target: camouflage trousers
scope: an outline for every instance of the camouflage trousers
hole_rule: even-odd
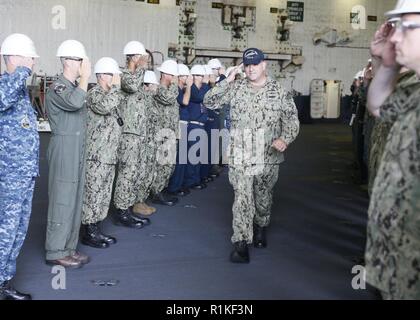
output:
[[[381,121],[377,119],[374,126],[372,130],[371,137],[369,154],[368,169],[369,174],[368,189],[369,195],[371,194],[376,176],[382,157],[386,143],[388,135],[392,125],[388,123]]]
[[[172,175],[174,171],[175,167],[175,165],[168,164],[164,165],[158,164],[156,166],[156,170],[154,176],[153,184],[151,188],[151,193],[156,195],[163,191],[168,186],[170,178]]]
[[[175,144],[171,144],[170,150],[163,150],[157,147],[155,151],[156,156],[155,159],[155,165],[154,163],[155,168],[153,182],[151,188],[151,193],[155,195],[158,194],[168,187],[169,182],[172,175],[175,169],[176,161],[176,154],[177,146],[175,141]],[[162,161],[159,159],[165,159]]]
[[[245,241],[252,244],[253,236],[253,224],[263,227],[269,226],[273,194],[273,189],[278,179],[278,175],[279,165],[266,165],[260,174],[251,174],[243,168],[237,167],[230,167],[229,172],[229,180],[234,190],[235,197],[232,210],[233,216],[233,235],[231,239],[232,243],[240,241]]]
[[[136,194],[135,203],[144,203],[148,197],[153,187],[154,180],[157,170],[159,170],[156,164],[155,149],[148,144],[142,144],[140,151],[141,158],[138,163],[137,178],[135,182],[135,186]]]
[[[132,134],[123,134],[121,138],[118,153],[119,153],[118,166],[118,172],[114,196],[114,204],[116,208],[124,210],[127,209],[135,204],[136,196],[136,185],[138,174],[138,164],[140,160],[140,150],[142,143],[142,139],[140,136]]]
[[[86,161],[86,173],[85,188],[83,200],[82,217],[82,224],[92,224],[103,221],[107,217],[111,200],[113,183],[115,176],[115,164],[103,164],[97,161]]]
[[[16,272],[16,261],[26,236],[30,218],[32,205],[32,201],[35,182],[35,178],[31,177],[14,176],[9,175],[5,176],[0,176],[0,284],[13,278]]]

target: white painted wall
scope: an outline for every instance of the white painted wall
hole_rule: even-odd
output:
[[[109,56],[114,58],[122,65],[124,64],[123,47],[129,40],[138,40],[144,43],[147,49],[159,51],[167,55],[168,42],[177,42],[178,36],[178,8],[173,0],[161,0],[161,5],[156,5],[127,0],[0,0],[0,42],[11,33],[17,32],[26,34],[34,40],[38,53],[41,57],[38,61],[35,71],[40,73],[40,69],[50,75],[54,75],[60,71],[60,65],[58,60],[55,56],[57,48],[61,42],[67,39],[75,39],[81,41],[85,46],[88,54],[93,63],[103,56]],[[61,4],[66,10],[66,29],[55,30],[52,26],[53,17],[52,8]]]
[[[369,57],[369,52],[368,48],[370,40],[379,26],[384,20],[384,13],[394,7],[396,0],[299,0],[305,3],[304,22],[295,22],[291,32],[290,39],[293,45],[302,46],[306,61],[302,69],[295,73],[294,89],[305,94],[309,94],[309,87],[311,79],[318,78],[329,80],[339,80],[343,81],[345,93],[349,93],[349,89],[355,73],[363,68]],[[198,0],[197,46],[206,46],[220,48],[229,47],[231,36],[229,31],[224,31],[221,25],[221,10],[211,8],[211,1],[203,0]],[[255,46],[267,51],[275,50],[276,24],[276,15],[270,13],[270,7],[285,8],[287,0],[257,0],[256,32],[248,34],[248,46]],[[327,27],[334,28],[340,31],[346,31],[354,37],[354,41],[348,44],[349,48],[328,48],[323,44],[314,46],[312,42],[313,35]],[[368,15],[374,15],[378,16],[378,22],[366,22],[366,30],[353,30],[350,23],[350,13],[354,5],[362,5],[366,7]],[[284,79],[284,84],[290,88],[290,79]]]
[[[166,56],[169,43],[178,43],[178,8],[173,0],[161,0],[160,6],[128,0],[0,0],[0,41],[10,33],[17,32],[28,34],[35,42],[41,58],[37,68],[49,74],[56,74],[61,67],[54,55],[58,46],[63,40],[74,38],[84,43],[93,62],[103,56],[111,56],[123,64],[122,49],[126,42],[135,39],[142,41],[149,49],[160,51]],[[363,67],[369,56],[368,44],[375,31],[384,19],[383,13],[394,7],[396,0],[300,0],[305,3],[304,22],[294,24],[291,34],[291,43],[302,47],[306,61],[302,69],[295,73],[294,89],[308,95],[310,81],[315,78],[321,78],[327,80],[342,80],[347,94],[355,73]],[[221,22],[221,9],[211,9],[211,0],[197,0],[197,46],[204,47],[226,48],[230,47],[231,36],[229,31],[224,31]],[[256,0],[256,33],[250,32],[247,39],[249,46],[255,46],[267,50],[274,50],[276,33],[276,15],[269,12],[270,7],[282,8],[286,6],[286,0]],[[346,30],[354,36],[354,42],[348,45],[355,48],[327,48],[323,43],[315,47],[312,43],[313,34],[327,27],[335,28],[339,31]],[[367,8],[367,14],[378,16],[378,22],[367,22],[365,30],[352,30],[349,20],[351,8],[359,3]],[[51,25],[53,17],[52,8],[57,5],[63,5],[66,10],[66,30],[54,30]],[[284,84],[290,88],[290,78],[285,78]],[[229,0],[230,4],[240,0]]]

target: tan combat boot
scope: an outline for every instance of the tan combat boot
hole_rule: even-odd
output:
[[[155,213],[157,211],[156,208],[155,208],[151,206],[147,205],[147,203],[144,203],[145,207],[153,213]]]
[[[134,205],[133,210],[134,213],[137,214],[145,216],[149,216],[149,215],[153,214],[154,211],[150,210],[145,203],[138,203]]]

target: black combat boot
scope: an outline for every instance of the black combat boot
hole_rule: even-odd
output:
[[[207,184],[205,183],[199,183],[201,184],[196,184],[192,186],[191,185],[191,189],[197,190],[201,190],[206,188],[207,186]]]
[[[88,225],[83,225],[83,236],[81,242],[85,245],[90,246],[96,248],[108,248],[109,244],[102,239],[100,235],[99,228],[97,224],[86,224]]]
[[[153,203],[164,205],[171,206],[175,205],[178,201],[178,198],[174,197],[172,197],[165,192],[163,191],[153,197],[152,200]]]
[[[129,210],[132,220],[139,222],[143,224],[143,226],[150,225],[151,222],[149,218],[147,218],[141,217],[133,213],[133,207],[131,207],[127,210]]]
[[[139,229],[143,227],[144,225],[142,222],[134,220],[133,215],[130,211],[129,209],[124,210],[122,209],[117,209],[117,212],[113,215],[114,223],[117,225],[133,228]]]
[[[230,256],[230,261],[234,263],[249,263],[250,261],[249,254],[248,245],[246,241],[238,241],[240,242],[236,242],[233,244],[234,248]]]
[[[253,239],[254,247],[259,248],[265,248],[267,247],[266,232],[266,227],[261,227],[256,224],[254,224],[253,235]]]
[[[25,294],[18,291],[11,287],[8,281],[4,282],[5,283],[0,284],[0,300],[32,300],[32,298],[30,294]]]
[[[189,194],[190,194],[190,192],[189,188],[181,188],[181,189],[178,193],[177,195],[180,196],[185,196]]]
[[[111,245],[111,244],[115,244],[117,241],[117,239],[116,238],[109,235],[103,234],[100,227],[100,222],[97,222],[96,224],[98,228],[99,236],[103,241]]]

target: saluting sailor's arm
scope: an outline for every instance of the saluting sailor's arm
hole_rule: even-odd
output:
[[[23,67],[19,67],[8,77],[0,77],[0,111],[5,111],[10,108],[14,106],[18,101],[21,95],[22,90],[24,90],[26,86],[26,79],[30,76],[31,72],[30,68]]]
[[[108,92],[100,91],[89,91],[87,98],[87,106],[95,113],[102,115],[106,115],[111,114],[111,112],[119,106],[121,97],[118,92],[119,90],[117,86],[112,86]]]
[[[186,82],[185,92],[182,95],[182,100],[179,100],[179,96],[178,99],[178,103],[182,106],[180,107],[185,107],[189,104],[191,96],[191,89],[193,82],[193,76],[191,75],[189,75]]]
[[[178,94],[178,89],[177,85],[173,84],[172,84],[167,88],[165,87],[160,85],[157,90],[157,92],[154,96],[154,99],[160,104],[164,106],[172,106],[177,107],[176,102]]]
[[[284,92],[282,99],[282,103],[280,115],[280,120],[282,124],[282,132],[279,138],[285,142],[288,145],[294,141],[298,135],[300,127],[300,122],[299,122],[297,109],[292,96]]]
[[[135,72],[133,73],[128,70],[124,70],[121,76],[121,89],[128,93],[133,93],[138,92],[141,87],[142,89],[144,79],[145,69],[143,68],[137,68]]]
[[[233,69],[227,78],[217,83],[214,88],[207,92],[203,102],[207,109],[213,110],[218,109],[222,109],[225,105],[230,103],[234,96],[236,92],[235,85],[235,80],[236,76],[240,71],[243,65],[244,64],[240,64]]]
[[[55,90],[56,95],[47,95],[47,102],[51,99],[56,101],[55,105],[62,110],[70,112],[74,112],[79,110],[84,107],[84,105],[87,93],[83,90],[78,87],[69,89],[67,88],[62,91],[52,88],[48,90]]]
[[[229,104],[233,98],[235,90],[234,87],[234,83],[229,83],[226,79],[216,84],[217,85],[206,93],[203,103],[208,109],[213,110],[220,109],[224,107],[224,105]]]

